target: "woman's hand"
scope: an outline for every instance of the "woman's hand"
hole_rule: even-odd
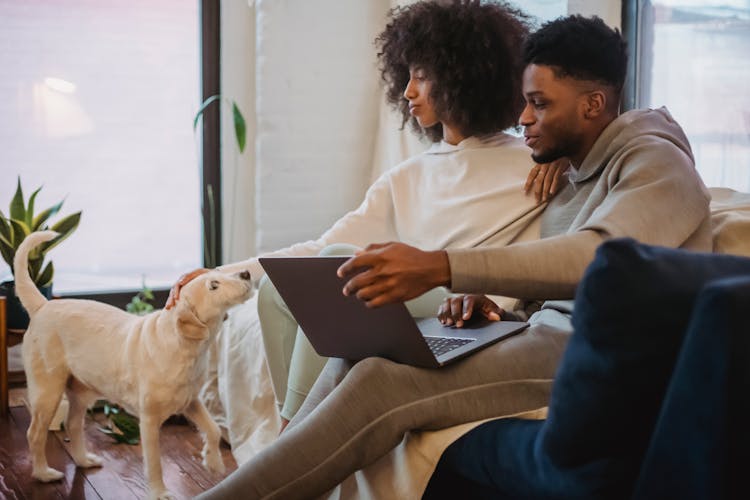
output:
[[[181,288],[197,277],[209,271],[209,269],[201,268],[192,271],[181,276],[171,289],[164,308],[168,310],[174,306],[179,298]]]
[[[534,165],[531,170],[527,178],[524,189],[527,194],[532,190],[538,203],[545,202],[552,198],[562,187],[561,179],[570,166],[569,161],[565,158],[561,158],[551,163]]]
[[[438,313],[438,318],[441,323],[446,326],[455,326],[459,328],[463,326],[465,322],[469,320],[475,312],[481,313],[483,317],[491,321],[499,321],[505,311],[485,295],[463,295],[461,296],[447,298],[439,308]]]

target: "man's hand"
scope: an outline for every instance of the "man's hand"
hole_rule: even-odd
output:
[[[343,264],[338,270],[338,277],[349,278],[343,290],[345,296],[355,295],[369,307],[375,307],[396,302],[403,302],[416,297],[435,287],[450,285],[450,269],[447,253],[443,251],[423,251],[402,243],[386,243],[384,244],[371,244]]]
[[[465,322],[471,319],[474,312],[478,312],[487,319],[491,321],[499,321],[505,312],[504,310],[486,296],[482,295],[465,295],[461,296],[447,298],[439,308],[438,313],[438,318],[441,323],[446,326],[450,326],[454,325],[459,328],[463,326]]]
[[[175,306],[176,303],[179,298],[181,288],[197,277],[209,271],[208,269],[202,268],[191,271],[181,276],[171,289],[164,308],[168,310]]]
[[[564,174],[568,169],[570,165],[567,158],[561,158],[551,163],[545,164],[536,164],[531,170],[527,178],[524,188],[525,193],[533,192],[537,202],[545,202],[552,198],[561,188],[563,184],[561,180]]]

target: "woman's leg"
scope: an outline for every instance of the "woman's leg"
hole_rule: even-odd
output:
[[[205,498],[236,498],[240,493],[246,498],[309,498],[324,493],[353,472],[373,462],[397,445],[406,431],[413,429],[437,429],[475,420],[526,411],[546,405],[556,367],[570,333],[539,324],[521,334],[489,347],[453,365],[435,370],[417,368],[378,358],[369,358],[353,365],[341,360],[330,360],[299,413],[277,442],[243,465],[215,488],[206,493]]]
[[[286,395],[280,413],[282,417],[288,421],[294,417],[306,398],[326,363],[327,358],[318,355],[301,329],[297,329],[293,352],[291,358]]]
[[[264,341],[266,348],[271,376],[279,405],[281,417],[288,421],[295,415],[317,379],[328,358],[318,355],[298,325],[270,280],[265,277],[259,295],[259,313]],[[347,244],[333,244],[320,251],[320,256],[343,256],[352,255],[360,248]]]
[[[258,312],[265,351],[273,387],[279,409],[283,406],[283,399],[287,393],[287,383],[292,355],[297,334],[298,326],[286,305],[279,295],[275,287],[268,277],[264,276],[259,283],[258,298]]]

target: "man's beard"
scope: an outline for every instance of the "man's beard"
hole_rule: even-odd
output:
[[[534,162],[538,164],[544,164],[553,162],[563,157],[569,156],[566,152],[561,149],[555,149],[557,150],[546,151],[538,155],[532,153],[531,157]]]
[[[541,164],[550,163],[564,157],[570,157],[580,150],[582,141],[581,136],[569,133],[560,136],[555,146],[550,149],[536,154],[532,152],[531,157],[536,163]]]

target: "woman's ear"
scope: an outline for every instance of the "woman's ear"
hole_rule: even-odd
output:
[[[178,309],[177,313],[176,326],[179,333],[186,338],[193,340],[203,340],[208,338],[209,334],[208,327],[202,322],[198,318],[189,304],[183,302],[182,305],[178,304]]]

